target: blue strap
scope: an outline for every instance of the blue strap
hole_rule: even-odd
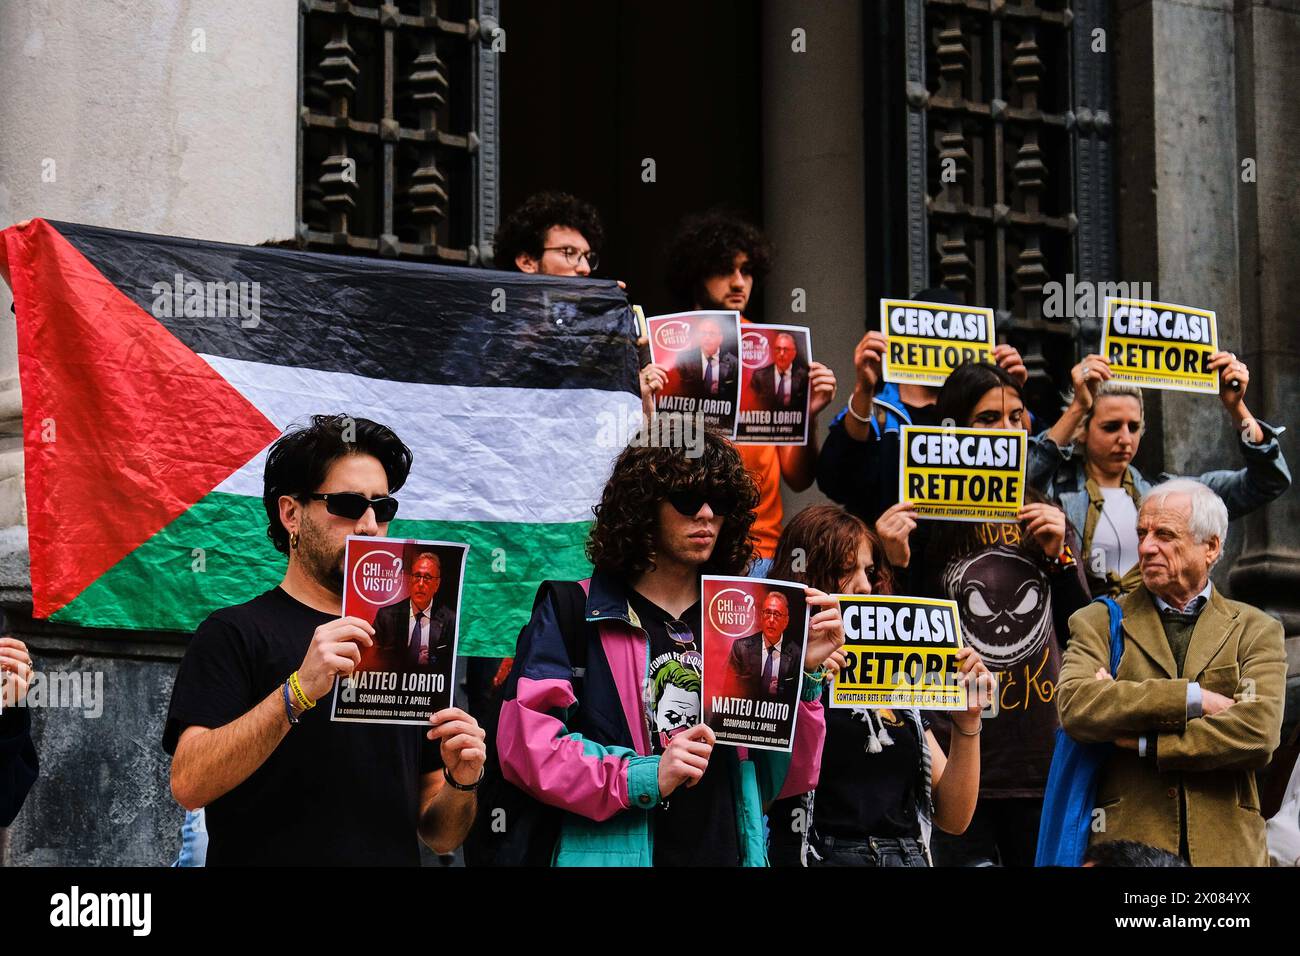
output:
[[[873,405],[879,405],[885,409],[885,426],[883,430],[887,433],[899,431],[902,424],[912,424],[911,419],[901,399],[899,387],[893,383],[886,383],[873,398]],[[878,439],[881,434],[881,428],[873,414],[871,424],[872,430]]]
[[[1110,661],[1110,671],[1113,677],[1117,674],[1124,648],[1122,626],[1122,611],[1118,603],[1110,597],[1099,597],[1095,601],[1106,605],[1109,613]]]

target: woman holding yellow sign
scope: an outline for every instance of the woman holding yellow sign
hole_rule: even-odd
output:
[[[931,848],[936,865],[1033,866],[1043,798],[1058,722],[1054,697],[1069,616],[1089,601],[1083,579],[1073,557],[1074,534],[1061,510],[1031,489],[1016,521],[919,521],[913,505],[903,502],[884,511],[876,525],[891,563],[900,570],[899,592],[956,601],[963,635],[998,679],[995,705],[984,719],[979,801],[970,825],[961,837],[935,832]],[[1018,382],[1002,368],[986,363],[959,365],[940,390],[937,407],[939,417],[967,429],[1027,429],[1028,419]],[[946,715],[935,714],[932,727],[940,743],[957,741],[958,733]]]
[[[1027,483],[1061,504],[1072,524],[1081,531],[1083,563],[1092,595],[1118,597],[1131,591],[1139,582],[1136,522],[1138,505],[1151,484],[1131,463],[1138,450],[1145,423],[1143,393],[1136,385],[1112,381],[1110,362],[1096,353],[1083,359],[1072,369],[1073,398],[1054,427],[1029,441]],[[1255,419],[1244,402],[1250,371],[1233,353],[1220,351],[1209,357],[1208,368],[1219,373],[1221,385],[1219,396],[1234,427],[1240,432],[1244,468],[1211,471],[1196,477],[1223,498],[1231,520],[1249,513],[1275,499],[1290,486],[1290,475],[1274,427]]]
[[[772,865],[839,866],[927,866],[932,825],[948,832],[962,833],[972,817],[979,787],[981,700],[992,692],[992,679],[976,651],[966,646],[957,652],[961,678],[967,685],[971,708],[952,717],[959,730],[946,754],[918,709],[828,708],[820,778],[815,791],[774,802],[768,812],[770,835],[769,859]],[[834,506],[814,506],[801,511],[787,526],[777,545],[772,574],[832,593],[864,595],[891,592],[891,577],[878,539],[861,520]],[[843,663],[843,650],[832,655],[822,667],[830,672]]]

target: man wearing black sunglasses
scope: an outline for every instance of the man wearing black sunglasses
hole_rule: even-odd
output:
[[[716,747],[712,729],[698,721],[701,710],[701,573],[739,575],[752,559],[749,535],[759,494],[734,446],[722,435],[706,432],[701,455],[692,459],[680,448],[630,446],[619,456],[596,511],[587,551],[594,568],[581,618],[566,616],[555,581],[547,584],[518,643],[514,666],[506,682],[496,746],[504,778],[537,801],[564,810],[556,845],[543,848],[556,865],[644,866],[655,865],[764,865],[767,860],[761,824],[762,806],[780,793],[797,793],[814,781],[824,732],[820,676],[805,677],[792,754],[751,751],[743,759],[736,747]],[[807,603],[828,608],[811,620],[805,667],[813,672],[843,641],[842,626],[830,597],[812,591]]]
[[[281,585],[242,605],[214,612],[197,630],[177,673],[163,744],[172,757],[172,794],[186,809],[207,808],[208,865],[419,865],[416,835],[438,852],[448,853],[463,841],[475,813],[475,791],[486,754],[483,732],[469,715],[453,707],[432,715],[432,728],[330,722],[331,699],[337,677],[351,675],[365,649],[374,645],[375,628],[358,617],[341,617],[346,536],[384,534],[398,507],[393,494],[407,481],[412,452],[385,425],[344,416],[314,416],[310,425],[286,433],[269,449],[264,478],[264,501],[271,543],[289,559]]]

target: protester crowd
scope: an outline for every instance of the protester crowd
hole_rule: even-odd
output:
[[[1211,356],[1225,413],[1240,435],[1241,468],[1150,481],[1133,466],[1145,425],[1142,390],[1113,381],[1109,361],[1091,354],[1073,368],[1064,412],[1047,427],[1025,405],[1026,364],[1013,346],[998,344],[988,362],[961,363],[940,386],[888,384],[881,371],[890,336],[870,330],[854,351],[855,379],[819,448],[815,422],[841,394],[834,372],[819,362],[806,366],[808,441],[802,445],[737,445],[710,430],[699,455],[652,445],[622,450],[593,513],[589,580],[543,584],[511,659],[468,661],[468,707],[434,712],[427,729],[331,722],[320,706],[376,642],[372,624],[342,614],[342,561],[347,535],[383,535],[414,456],[390,425],[326,414],[281,437],[268,454],[263,486],[269,538],[289,562],[281,585],[242,605],[214,612],[198,629],[178,671],[164,733],[174,797],[187,810],[185,863],[232,864],[416,864],[416,835],[440,854],[463,846],[468,865],[1029,866],[1042,861],[1040,833],[1054,832],[1052,775],[1059,730],[1081,744],[1106,744],[1090,820],[1086,865],[1267,865],[1257,777],[1279,746],[1286,669],[1282,625],[1258,609],[1224,597],[1209,579],[1233,521],[1285,493],[1291,480],[1274,428],[1247,409],[1249,368],[1229,351]],[[700,714],[701,575],[750,575],[802,585],[810,617],[790,752],[720,745]],[[837,595],[907,595],[956,601],[965,638],[957,678],[970,692],[965,711],[825,706],[832,680],[846,662]],[[1028,434],[1025,503],[1013,522],[924,520],[899,491],[902,427],[943,423]],[[684,221],[668,251],[668,288],[682,310],[745,311],[774,254],[755,226],[713,211]],[[529,200],[503,223],[497,242],[498,266],[557,277],[595,272],[604,235],[595,209],[571,196],[547,192]],[[20,641],[0,638],[7,707],[0,715],[0,826],[11,821],[38,769],[21,700],[33,662]],[[670,373],[643,353],[640,386],[647,416]],[[833,502],[785,515],[781,487],[800,492],[815,485]],[[912,298],[956,305],[949,291],[925,289]],[[703,357],[701,376],[723,376]]]

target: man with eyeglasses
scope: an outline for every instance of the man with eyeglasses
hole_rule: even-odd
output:
[[[514,268],[523,273],[556,276],[588,276],[595,272],[599,263],[599,249],[603,241],[603,230],[599,216],[591,205],[567,193],[547,191],[533,195],[506,217],[496,234],[494,256],[499,268]]]
[[[475,793],[486,755],[484,734],[472,717],[455,707],[433,714],[430,728],[330,722],[331,699],[338,677],[351,675],[365,649],[374,645],[375,629],[361,618],[341,616],[346,536],[384,534],[398,507],[392,494],[404,485],[412,463],[412,453],[389,428],[365,419],[323,415],[277,439],[267,454],[263,499],[271,542],[289,561],[281,584],[244,604],[215,611],[198,628],[177,673],[162,745],[172,755],[172,794],[186,809],[207,808],[207,865],[419,865],[417,836],[437,852],[449,853],[463,841],[475,815]]]
[[[763,806],[777,796],[804,792],[815,782],[825,728],[818,668],[843,642],[842,625],[832,597],[809,590],[808,604],[824,608],[809,621],[809,638],[792,754],[715,746],[713,730],[699,722],[702,614],[700,575],[736,575],[748,565],[757,491],[734,446],[725,437],[706,431],[701,455],[692,459],[680,448],[630,446],[621,453],[600,499],[586,551],[596,570],[577,597],[583,613],[568,614],[553,581],[545,585],[518,643],[514,666],[506,683],[496,744],[504,778],[540,803],[562,810],[556,845],[545,847],[547,857],[560,866],[766,865],[766,851],[761,822]]]
[[[407,597],[378,610],[374,622],[377,659],[374,669],[440,671],[450,660],[454,631],[455,613],[444,603],[433,604],[441,587],[442,574],[439,557],[431,552],[423,552],[417,556],[408,570]]]
[[[761,606],[759,632],[737,640],[731,645],[727,666],[734,680],[740,696],[767,699],[783,699],[798,673],[798,642],[786,639],[785,633],[790,619],[789,605],[786,596],[777,590],[767,593]]]
[[[798,360],[796,340],[790,333],[781,332],[774,337],[772,347],[772,363],[756,370],[750,380],[750,387],[758,398],[761,408],[770,410],[791,409],[802,410],[806,400],[809,370],[806,364]]]

